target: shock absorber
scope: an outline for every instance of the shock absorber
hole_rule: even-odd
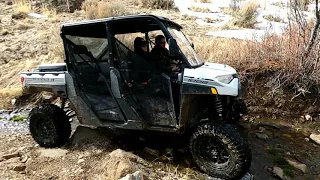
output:
[[[216,95],[214,97],[214,102],[215,100],[214,104],[215,110],[217,115],[218,121],[223,121],[223,106],[221,101],[220,96]]]

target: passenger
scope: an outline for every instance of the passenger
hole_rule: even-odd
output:
[[[134,52],[138,55],[144,59],[148,61],[150,60],[149,56],[148,47],[147,49],[148,43],[148,42],[143,39],[144,38],[138,37],[136,39],[135,37],[134,44]]]
[[[165,47],[166,43],[166,38],[162,35],[157,35],[155,39],[155,45],[151,52],[151,56],[153,61],[154,61],[167,72],[171,72],[176,71],[180,68],[177,66],[172,66],[172,64],[170,58],[168,49]]]

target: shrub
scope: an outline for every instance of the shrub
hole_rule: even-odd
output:
[[[210,13],[211,12],[209,8],[204,8],[192,6],[189,8],[191,11],[197,12]]]
[[[264,15],[263,18],[270,21],[279,22],[283,22],[285,21],[278,16],[268,15]]]
[[[247,28],[251,28],[257,23],[257,19],[256,21],[258,14],[257,9],[259,8],[259,4],[253,1],[249,1],[249,2],[243,5],[240,9],[235,11],[234,14],[235,18],[232,23],[237,26]]]
[[[118,4],[112,3],[107,1],[89,0],[85,0],[82,5],[82,8],[85,12],[86,16],[90,19],[95,19],[111,17],[126,15],[130,14],[127,12],[126,11],[124,7]]]
[[[17,7],[17,11],[23,13],[29,13],[31,10],[31,4],[30,4],[25,0],[13,0],[13,2]]]
[[[156,9],[164,9],[168,10],[169,9],[173,9],[174,7],[174,1],[172,0],[138,0],[137,3],[137,5],[147,8]]]
[[[207,61],[227,64],[232,66],[238,70],[241,80],[248,80],[242,77],[255,77],[259,75],[267,76],[268,83],[266,83],[266,87],[270,88],[269,94],[277,93],[286,88],[289,88],[294,90],[297,95],[292,98],[309,93],[317,94],[320,93],[320,65],[319,61],[320,57],[319,53],[320,49],[320,44],[316,45],[311,51],[308,58],[301,57],[301,53],[304,52],[304,42],[309,39],[309,34],[305,39],[299,35],[299,31],[297,27],[292,27],[285,30],[282,36],[272,35],[266,36],[262,42],[220,38],[214,38],[210,37],[195,39],[194,41],[197,52]]]

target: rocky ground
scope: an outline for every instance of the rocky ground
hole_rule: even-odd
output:
[[[1,111],[1,117],[8,117],[0,120],[0,144],[0,179],[118,179],[131,176],[143,176],[153,179],[215,179],[201,173],[195,165],[186,146],[186,139],[177,135],[149,132],[139,132],[115,131],[108,129],[93,129],[86,127],[78,126],[76,119],[72,121],[74,133],[67,144],[60,148],[45,149],[38,146],[28,132],[26,119],[13,122],[12,117],[24,117],[27,113],[27,109],[20,112],[16,111],[10,113],[6,111]],[[265,120],[251,117],[247,117],[240,124],[239,128],[246,134],[251,144],[253,160],[250,171],[243,179],[256,179],[261,180],[282,178],[283,179],[320,179],[320,136],[311,136],[306,132],[298,131],[284,121]]]

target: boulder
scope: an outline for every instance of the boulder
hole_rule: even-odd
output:
[[[301,172],[306,173],[307,169],[307,166],[304,164],[296,161],[292,159],[286,159],[287,162],[291,165],[297,169],[303,171]]]
[[[320,134],[311,134],[310,137],[310,139],[317,143],[319,146],[320,144]]]
[[[136,172],[132,174],[128,174],[124,177],[119,180],[145,180],[149,179],[148,177],[139,171],[136,171]]]
[[[273,171],[272,171],[274,175],[275,175],[281,179],[283,179],[284,175],[284,174],[283,170],[279,167],[275,167],[277,166],[273,167]]]
[[[105,159],[105,161],[102,167],[103,173],[105,177],[113,179],[118,179],[124,177],[128,174],[130,174],[134,173],[138,171],[146,176],[150,174],[150,170],[145,167],[149,164],[147,162],[138,156],[133,154],[129,152],[124,151],[120,149],[119,149],[112,151]]]
[[[256,135],[259,139],[263,139],[264,140],[269,138],[267,134],[263,133],[256,133]]]

